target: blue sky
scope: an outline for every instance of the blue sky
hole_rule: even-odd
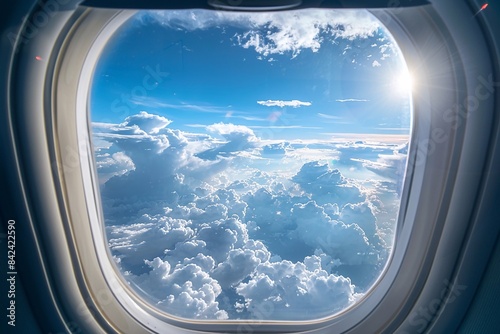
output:
[[[242,19],[230,14],[214,19],[209,12],[195,12],[195,20],[185,12],[176,12],[166,17],[159,12],[140,13],[124,25],[111,40],[102,56],[95,73],[91,102],[92,117],[94,121],[120,122],[127,115],[143,110],[168,117],[178,129],[202,132],[201,128],[220,121],[248,126],[258,134],[273,128],[281,139],[295,139],[327,138],[330,132],[407,134],[410,123],[409,115],[408,92],[402,91],[397,79],[404,74],[404,64],[394,43],[384,30],[374,24],[375,20],[365,14],[356,20],[371,21],[371,32],[351,30],[346,39],[338,34],[350,28],[327,26],[327,18],[310,11],[293,13],[298,19],[293,27],[275,19],[276,14],[262,14],[256,19]],[[306,103],[299,107],[262,105],[258,101],[300,101]],[[325,25],[312,35],[302,32],[312,23]],[[274,32],[277,36],[272,40],[274,49],[265,50],[265,38]],[[259,34],[261,45],[256,46],[251,37]],[[169,74],[162,76],[150,76],[155,71]],[[350,24],[347,17],[345,24]]]
[[[90,103],[94,153],[99,180],[107,240],[114,260],[131,287],[159,309],[187,319],[213,319],[312,320],[338,313],[362,298],[384,269],[392,249],[408,150],[411,104],[405,66],[397,47],[378,22],[365,11],[299,11],[258,14],[194,11],[139,12],[112,36],[95,69]]]

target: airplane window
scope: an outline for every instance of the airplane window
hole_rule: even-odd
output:
[[[361,299],[377,280],[389,260],[394,241],[409,144],[412,108],[410,75],[397,44],[383,25],[366,10],[327,10],[309,9],[283,12],[241,13],[200,10],[140,11],[117,30],[104,49],[93,73],[90,107],[94,152],[108,244],[114,261],[129,285],[156,308],[175,316],[190,319],[236,320],[241,319],[280,320],[314,320],[338,313]]]

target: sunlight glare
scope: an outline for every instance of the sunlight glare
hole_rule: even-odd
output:
[[[408,71],[403,71],[400,73],[394,79],[393,85],[395,89],[399,96],[403,95],[407,95],[412,93],[414,88],[414,76]]]

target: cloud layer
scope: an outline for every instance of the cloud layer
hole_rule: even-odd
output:
[[[127,118],[120,124],[94,124],[94,137],[98,172],[102,182],[101,190],[109,248],[128,281],[155,306],[174,315],[193,319],[246,319],[265,316],[269,320],[307,320],[329,315],[348,307],[363,295],[380,273],[386,262],[397,212],[397,185],[401,176],[394,173],[404,170],[405,146],[381,144],[375,146],[362,142],[343,144],[318,143],[307,145],[290,142],[267,142],[257,137],[249,127],[227,123],[215,123],[203,129],[207,133],[189,133],[170,128],[174,123],[162,116],[142,112]],[[351,178],[342,174],[353,168],[362,169],[372,177]],[[335,169],[331,163],[332,158],[339,162]]]

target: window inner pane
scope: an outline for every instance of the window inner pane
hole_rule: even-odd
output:
[[[200,10],[140,11],[117,31],[104,50],[94,72],[90,102],[94,147],[107,237],[114,260],[130,285],[150,303],[172,315],[193,319],[309,320],[329,316],[342,310],[359,300],[379,277],[391,253],[407,156],[411,116],[411,83],[406,65],[396,44],[384,26],[365,10],[309,10],[263,13],[237,13]]]

